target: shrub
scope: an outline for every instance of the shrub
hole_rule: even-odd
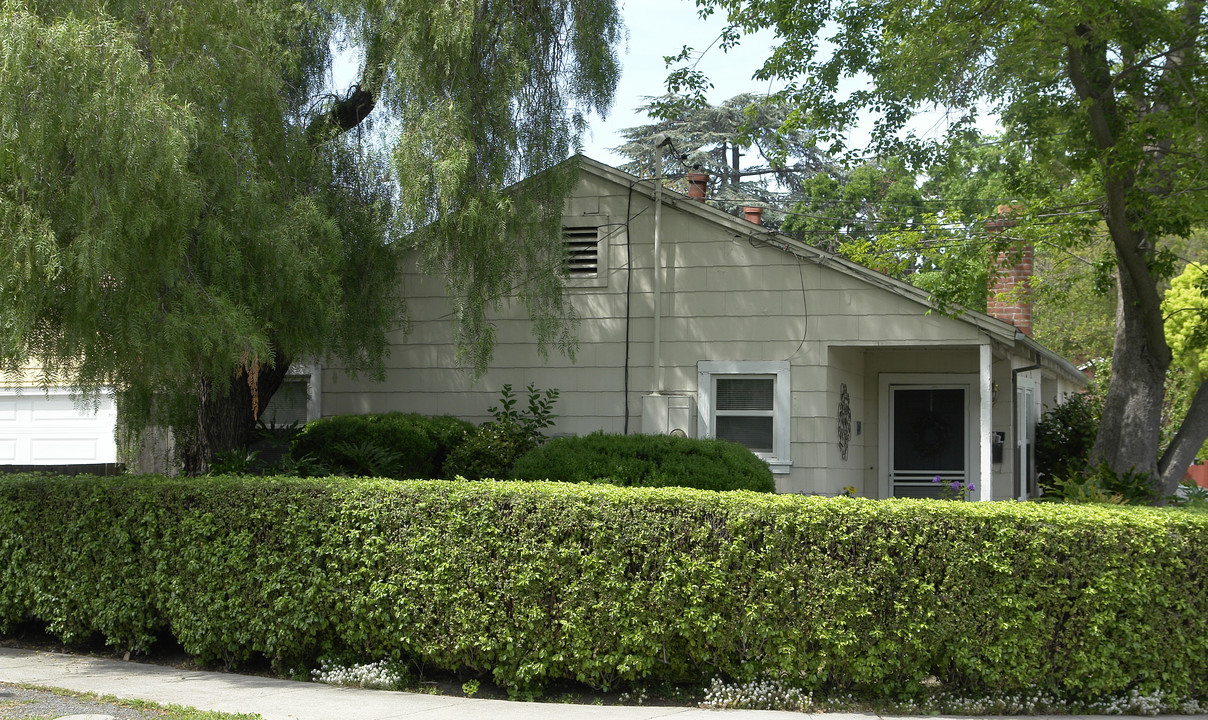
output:
[[[520,479],[572,482],[605,482],[619,485],[651,487],[678,486],[709,490],[732,490],[741,489],[768,492],[774,492],[774,480],[768,465],[741,445],[720,440],[679,438],[663,435],[612,435],[596,433],[585,436],[555,438],[530,451],[518,460],[513,469],[513,475]]]
[[[414,416],[418,425],[435,444],[435,450],[431,458],[432,474],[425,477],[438,477],[438,473],[443,467],[449,455],[466,439],[467,433],[472,433],[475,428],[471,422],[451,416]]]
[[[1046,494],[1055,490],[1054,480],[1069,478],[1087,469],[1090,454],[1098,428],[1100,407],[1095,397],[1090,394],[1079,394],[1071,397],[1064,403],[1044,413],[1036,427],[1036,459],[1039,482]]]
[[[512,468],[517,459],[543,441],[545,428],[552,426],[555,416],[552,410],[560,394],[555,388],[539,392],[532,383],[526,388],[527,404],[523,410],[517,408],[518,399],[508,383],[501,388],[499,405],[488,408],[494,419],[467,433],[462,441],[449,455],[443,466],[443,475],[447,478],[458,476],[472,480],[512,478]]]
[[[473,428],[473,424],[451,417],[426,417],[416,414],[389,413],[383,414],[349,415],[326,418],[309,423],[293,439],[290,452],[293,463],[315,464],[336,474],[406,478],[431,478],[436,476],[451,449]]]
[[[512,467],[517,459],[533,445],[531,441],[504,428],[489,422],[474,430],[467,432],[462,442],[449,455],[443,468],[442,476],[449,479],[460,477],[468,480],[507,479],[512,476]]]
[[[1042,499],[1054,501],[1058,500],[1071,503],[1144,504],[1150,504],[1156,497],[1151,478],[1147,473],[1131,470],[1120,474],[1116,473],[1104,462],[1093,468],[1086,468],[1050,479],[1049,486]]]
[[[1014,693],[1041,691],[1082,698],[1158,691],[1203,698],[1208,682],[1208,592],[1208,516],[1161,508],[850,499],[531,482],[469,483],[366,480],[91,478],[0,477],[0,631],[25,618],[39,619],[65,640],[99,637],[115,648],[141,652],[169,630],[193,657],[238,666],[264,656],[285,670],[326,657],[352,665],[386,661],[480,677],[520,690],[570,680],[601,687],[781,678],[796,688],[885,696],[918,694],[921,680],[933,675],[952,691]]]

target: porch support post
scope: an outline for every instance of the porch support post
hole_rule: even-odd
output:
[[[979,470],[976,490],[974,494],[976,501],[989,501],[993,499],[992,478],[992,449],[991,445],[992,429],[992,356],[989,342],[979,345],[979,416],[976,426]]]

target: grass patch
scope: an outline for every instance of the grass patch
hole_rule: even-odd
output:
[[[253,713],[235,714],[204,710],[172,704],[166,705],[144,700],[119,698],[112,695],[73,691],[61,688],[21,683],[4,684],[4,685],[34,692],[36,696],[9,701],[0,701],[0,714],[7,708],[21,707],[27,713],[31,708],[36,712],[40,711],[39,704],[48,704],[47,714],[22,715],[23,720],[52,720],[63,715],[56,698],[64,698],[116,708],[135,710],[144,716],[164,720],[264,720],[261,715]],[[97,708],[102,713],[106,708]],[[53,702],[55,707],[49,707]]]

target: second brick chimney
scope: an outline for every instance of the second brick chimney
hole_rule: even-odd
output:
[[[1031,244],[1003,252],[994,251],[990,261],[989,282],[986,313],[990,316],[1014,325],[1019,331],[1030,337],[1033,333],[1031,287],[1034,252]],[[1011,206],[1003,205],[997,208],[998,217],[988,222],[985,229],[992,233],[1001,233],[1015,225],[1015,220],[1007,216],[1015,209]]]

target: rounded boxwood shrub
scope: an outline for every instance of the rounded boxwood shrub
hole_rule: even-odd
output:
[[[291,456],[297,463],[303,460],[320,466],[335,474],[375,476],[399,478],[431,478],[437,476],[448,455],[474,428],[473,424],[453,417],[427,417],[412,413],[386,413],[382,414],[347,415],[321,419],[308,423],[292,441]]]
[[[678,438],[664,435],[615,435],[594,433],[586,436],[555,438],[525,454],[514,465],[512,475],[516,478],[530,480],[551,480],[567,482],[604,482],[618,485],[650,487],[676,486],[712,490],[746,490],[774,492],[774,479],[767,464],[741,445],[723,440]]]

